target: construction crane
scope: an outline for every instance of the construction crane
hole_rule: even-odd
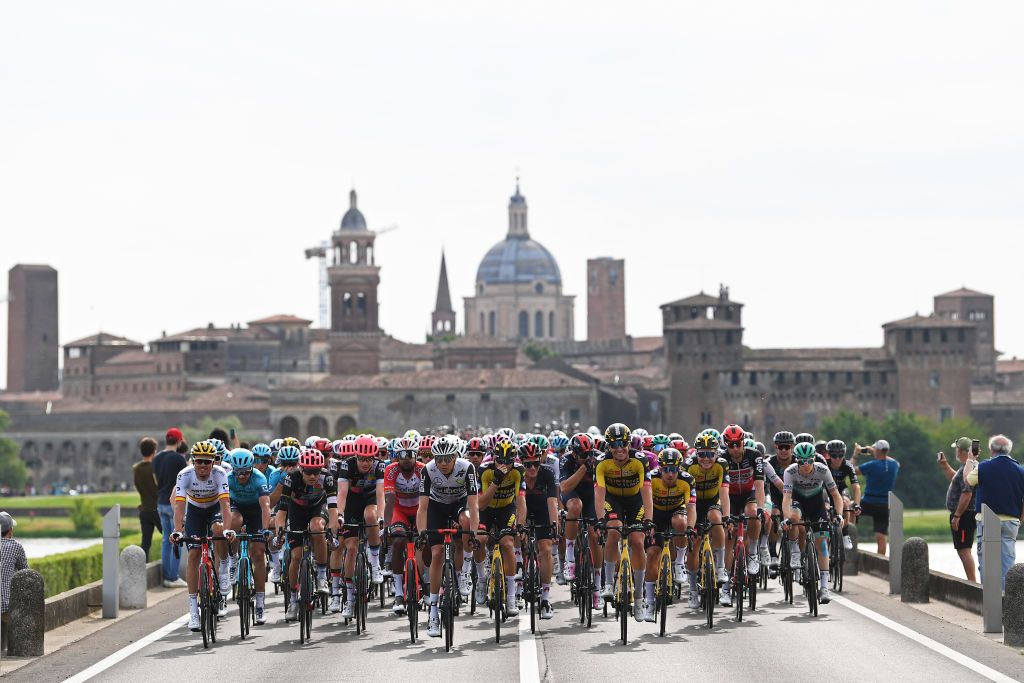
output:
[[[330,252],[331,242],[324,240],[317,246],[304,250],[306,260],[315,258],[319,260],[319,327],[325,329],[330,326],[329,315],[329,285],[327,257]],[[398,224],[392,224],[376,232],[377,237],[399,229]]]

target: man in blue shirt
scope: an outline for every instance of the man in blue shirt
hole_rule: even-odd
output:
[[[889,443],[883,439],[878,439],[872,447],[856,445],[851,463],[854,467],[856,474],[864,476],[866,480],[864,493],[861,498],[862,515],[872,516],[878,554],[885,555],[886,551],[889,517],[888,493],[893,490],[900,465],[899,462],[889,456]],[[856,462],[857,456],[862,453],[873,455],[874,459],[857,467]]]
[[[1016,555],[1016,540],[1024,514],[1024,468],[1009,456],[1014,445],[1009,438],[1000,434],[989,439],[989,448],[992,458],[978,464],[973,453],[963,467],[964,479],[968,485],[976,486],[977,536],[977,547],[979,574],[983,577],[983,538],[984,532],[982,512],[982,506],[987,505],[1000,518],[1001,558],[1001,573],[1003,588],[1007,571],[1014,564]]]

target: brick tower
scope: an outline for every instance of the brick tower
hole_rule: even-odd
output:
[[[588,284],[587,305],[588,313],[587,318],[588,340],[620,340],[625,338],[624,260],[606,257],[587,260],[587,278]]]
[[[58,276],[56,270],[46,265],[16,265],[9,272],[7,390],[12,392],[49,391],[58,389]]]

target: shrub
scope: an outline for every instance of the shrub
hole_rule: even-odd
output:
[[[87,499],[78,498],[74,500],[70,513],[70,517],[75,529],[76,535],[83,536],[90,536],[94,535],[100,531],[102,520],[92,501]]]
[[[102,578],[102,543],[87,548],[29,560],[30,567],[40,573],[44,580],[45,597],[49,597],[98,580]],[[138,544],[141,535],[133,534],[121,538],[118,546],[122,549],[129,545]],[[150,561],[160,559],[161,544],[156,542],[150,550]]]

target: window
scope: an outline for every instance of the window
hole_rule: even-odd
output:
[[[802,425],[803,429],[807,431],[815,429],[817,424],[816,419],[816,412],[805,412],[803,416]]]
[[[446,402],[450,403],[455,401],[455,394],[446,394]]]
[[[527,422],[529,419],[529,411],[524,409],[525,410],[520,410],[519,414],[519,418],[521,422]]]
[[[555,316],[554,312],[549,312],[548,317],[548,337],[555,337]]]
[[[961,328],[962,329],[958,329],[957,334],[957,338],[958,342],[962,343],[965,342],[965,330]]]
[[[534,328],[534,336],[538,338],[542,338],[544,336],[543,331],[543,326],[544,318],[543,313],[539,311],[535,313]]]
[[[706,371],[702,373],[702,380],[705,381],[709,380],[710,376],[709,372]]]
[[[845,375],[845,380],[847,385],[852,385],[853,381],[853,372],[846,372]]]
[[[925,343],[929,343],[931,335],[929,330],[925,329],[922,334],[923,338],[922,341]]]
[[[777,384],[781,386],[785,385],[785,373],[783,372],[777,372],[776,376]]]
[[[880,384],[885,385],[887,384],[887,372],[881,372],[880,375]]]
[[[577,408],[572,408],[569,412],[569,419],[575,422],[580,419],[581,411]]]
[[[940,342],[943,343],[947,343],[948,341],[948,331],[944,329],[940,330]]]
[[[912,330],[908,329],[904,331],[904,337],[905,343],[912,343],[913,341],[913,334]]]
[[[491,311],[488,315],[488,328],[490,336],[494,337],[496,333],[496,315],[494,311]]]
[[[483,402],[489,402],[491,397],[490,398],[490,394],[485,392],[480,394],[480,401]]]
[[[527,338],[529,335],[529,317],[527,312],[521,311],[518,317],[518,336],[521,338]]]
[[[485,323],[485,315],[482,310],[479,317],[480,321],[479,324],[479,328],[480,334],[483,334],[486,328]]]
[[[929,380],[928,380],[930,388],[938,388],[940,385],[940,375],[938,371],[932,371],[929,375]]]
[[[677,346],[678,345],[683,345],[683,332],[681,331],[676,331],[675,336]]]
[[[802,380],[802,373],[798,371],[794,373],[794,383],[797,384],[801,384]]]
[[[871,373],[867,371],[866,370],[863,374],[863,383],[866,387],[867,386],[871,385]]]
[[[757,384],[757,373],[755,372],[750,372],[749,375],[749,385],[752,386],[756,386]]]
[[[816,371],[811,373],[811,384],[813,385],[817,385],[819,380],[818,371],[817,373]]]
[[[726,331],[725,338],[725,344],[728,345],[732,345],[733,341],[733,336],[731,331]]]
[[[415,398],[416,397],[412,394],[406,394],[403,399],[407,402],[414,402]]]
[[[542,294],[544,290],[544,284],[539,282],[535,284],[534,288],[536,293],[538,294]]]
[[[941,406],[939,412],[939,421],[944,422],[953,418],[954,414],[953,408],[950,406]]]
[[[834,385],[836,381],[836,373],[834,372],[829,372],[828,375],[828,384],[830,385]]]
[[[731,385],[735,386],[739,384],[739,373],[735,371],[734,370],[731,374]]]

